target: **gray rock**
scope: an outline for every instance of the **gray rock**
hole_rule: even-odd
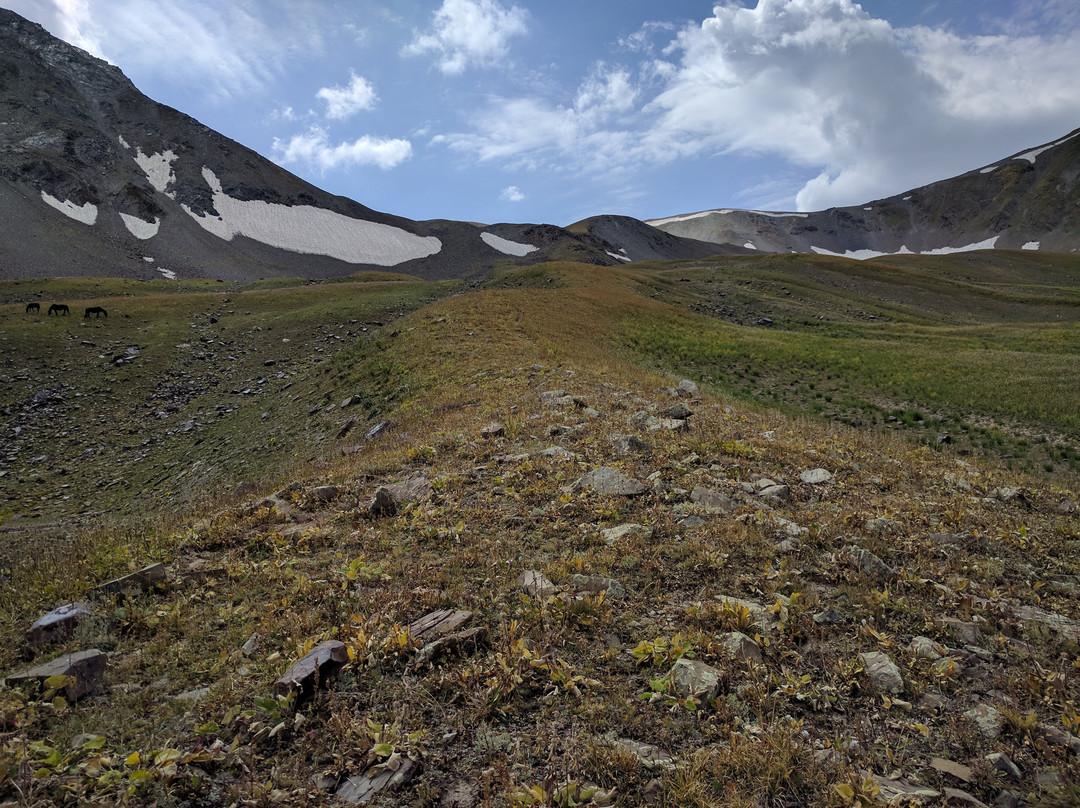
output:
[[[312,499],[319,502],[329,502],[338,498],[342,491],[337,486],[329,485],[313,487],[309,492]]]
[[[287,670],[274,684],[274,694],[280,696],[296,692],[298,702],[302,696],[312,695],[316,685],[325,686],[329,680],[348,660],[348,652],[344,643],[334,640],[327,640],[314,648]]]
[[[1000,772],[1014,780],[1018,781],[1022,779],[1023,773],[1017,764],[1007,755],[1001,752],[986,754],[985,759],[988,765],[993,769]]]
[[[660,414],[663,418],[685,420],[693,414],[691,410],[684,402],[679,402],[662,410]]]
[[[800,479],[803,483],[813,485],[820,485],[834,482],[834,476],[828,471],[822,468],[817,468],[810,470],[804,470],[800,475]]]
[[[387,486],[380,486],[376,491],[373,499],[368,507],[368,511],[371,515],[379,517],[388,517],[396,515],[398,508],[397,500],[390,490]]]
[[[945,628],[952,630],[961,641],[968,645],[978,645],[982,640],[982,635],[978,623],[964,621],[957,618],[952,618],[946,617],[938,620],[938,624]]]
[[[594,594],[604,591],[607,599],[620,599],[625,597],[625,589],[618,581],[612,578],[579,574],[575,574],[570,578],[570,583],[576,590]]]
[[[613,468],[607,467],[601,467],[588,472],[577,480],[572,486],[572,490],[579,490],[583,488],[590,488],[598,493],[621,496],[638,496],[649,490],[648,486],[636,480],[630,478]]]
[[[786,502],[791,499],[791,492],[789,486],[782,484],[774,484],[758,490],[758,494],[761,498],[778,503]]]
[[[105,653],[97,649],[90,649],[79,653],[61,655],[49,662],[8,675],[6,679],[7,686],[12,687],[33,680],[43,683],[52,676],[70,676],[75,680],[61,691],[67,702],[73,703],[83,696],[101,692],[101,679],[106,667],[107,657]]]
[[[697,485],[690,494],[690,501],[702,507],[708,513],[728,514],[734,511],[738,506],[736,502],[722,492]]]
[[[686,396],[695,399],[700,397],[699,387],[692,381],[684,378],[675,389],[677,394]]]
[[[651,448],[648,443],[635,436],[630,435],[628,436],[620,436],[615,439],[613,448],[616,454],[625,456],[626,454],[645,452],[649,451]]]
[[[674,768],[676,764],[676,757],[654,745],[623,738],[616,741],[617,746],[635,755],[647,769],[661,768],[666,769]]]
[[[605,543],[610,546],[627,539],[644,541],[650,540],[653,536],[653,529],[646,526],[634,523],[629,523],[602,530],[600,534]]]
[[[664,419],[654,419],[647,424],[647,429],[652,432],[664,430],[675,432],[689,430],[688,420],[680,419],[662,418]]]
[[[543,600],[558,593],[558,587],[554,584],[541,572],[533,570],[528,570],[520,574],[517,581],[523,592],[533,598]]]
[[[424,476],[420,476],[384,486],[385,490],[390,494],[398,505],[411,502],[420,502],[427,501],[432,495],[434,490],[430,479]]]
[[[868,532],[880,534],[895,535],[901,533],[901,527],[899,523],[892,519],[885,517],[880,517],[867,520],[864,525],[864,529]]]
[[[939,659],[943,656],[944,650],[940,645],[929,638],[924,636],[918,636],[913,639],[909,645],[909,649],[917,659],[922,659],[934,661]]]
[[[1080,642],[1080,622],[1067,617],[1043,610],[1037,607],[1022,605],[1015,608],[1015,615],[1022,620],[1035,623],[1052,629],[1066,638],[1075,642]]]
[[[575,453],[560,446],[552,446],[545,449],[540,452],[541,456],[555,459],[568,460],[578,457]]]
[[[458,780],[449,786],[440,796],[439,808],[474,808],[479,803],[481,795],[481,789],[479,784],[465,780]]]
[[[995,740],[999,737],[1004,720],[1004,716],[993,706],[983,703],[976,706],[963,713],[963,717],[973,723],[980,734],[987,740]]]
[[[465,610],[441,609],[429,613],[418,619],[408,626],[409,634],[415,639],[428,642],[456,631],[466,625],[473,618],[473,613]]]
[[[439,657],[449,653],[474,650],[486,642],[488,633],[487,628],[483,626],[479,626],[467,630],[450,633],[433,640],[424,645],[415,655],[413,661],[414,666],[419,667],[429,664]]]
[[[693,697],[706,702],[718,694],[722,680],[722,675],[721,671],[700,661],[682,658],[677,660],[669,673],[676,694],[683,698]]]
[[[759,665],[763,660],[760,647],[757,642],[741,632],[735,631],[721,635],[718,639],[723,652],[729,659],[740,661],[749,661]]]
[[[396,792],[416,776],[420,770],[420,764],[398,754],[394,766],[389,765],[389,761],[379,766],[373,767],[364,774],[350,777],[335,791],[335,796],[350,804],[364,804],[371,801],[382,792]]]
[[[496,421],[484,426],[481,430],[481,437],[488,438],[502,437],[506,435],[505,426],[500,422]]]
[[[165,580],[166,576],[166,569],[163,563],[149,565],[134,573],[114,579],[91,590],[91,595],[97,598],[102,599],[114,596],[124,596],[140,593],[154,585]]]
[[[899,669],[889,656],[883,652],[865,652],[858,655],[864,666],[864,673],[876,690],[893,695],[898,695],[903,691],[904,683]]]
[[[28,634],[28,640],[31,645],[36,646],[71,636],[77,626],[84,618],[93,615],[94,608],[92,604],[81,602],[75,602],[60,606],[40,618],[31,625]]]
[[[881,582],[887,582],[895,580],[898,576],[897,571],[887,564],[875,554],[863,548],[856,546],[849,546],[842,551],[846,556],[850,566],[863,573],[871,576]]]

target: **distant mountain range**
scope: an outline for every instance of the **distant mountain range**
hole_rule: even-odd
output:
[[[1080,166],[1080,132],[981,170],[868,205],[802,215],[720,210],[675,216],[646,223],[628,217],[599,215],[566,228],[543,224],[479,224],[446,220],[416,221],[372,210],[355,201],[327,193],[184,114],[147,98],[115,67],[61,41],[13,12],[0,11],[0,277],[80,276],[218,278],[243,282],[266,277],[329,278],[369,269],[389,270],[430,279],[479,277],[498,267],[564,259],[611,266],[641,260],[698,258],[717,253],[812,251],[847,253],[917,251],[985,246],[1073,250],[1080,247],[1077,184]]]

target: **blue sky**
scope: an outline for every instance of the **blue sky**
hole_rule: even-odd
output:
[[[960,173],[1080,128],[1080,5],[1074,0],[866,0],[733,0],[718,3],[683,0],[229,0],[6,0],[5,6],[44,25],[50,32],[120,66],[141,91],[248,146],[322,188],[373,208],[415,219],[571,223],[587,216],[612,212],[646,219],[718,207],[807,210],[866,202]]]

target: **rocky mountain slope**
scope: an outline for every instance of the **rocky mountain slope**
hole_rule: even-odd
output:
[[[6,278],[75,276],[215,278],[242,281],[273,277],[333,278],[364,269],[387,268],[425,278],[460,278],[487,274],[493,267],[559,259],[611,265],[657,255],[655,248],[640,256],[632,246],[547,225],[480,225],[449,221],[416,222],[372,210],[352,200],[327,194],[241,145],[140,93],[119,69],[57,39],[12,12],[0,9],[0,204],[0,227],[19,237],[0,241],[0,271]],[[701,244],[688,251],[679,238],[667,239],[673,257],[702,252]]]
[[[858,258],[906,252],[941,254],[976,249],[1003,248],[1076,252],[1080,245],[1080,129],[1055,141],[1020,152],[996,163],[955,177],[863,205],[806,213],[783,213],[720,209],[667,217],[647,222],[670,234],[722,244],[738,244],[762,252],[819,252]]]

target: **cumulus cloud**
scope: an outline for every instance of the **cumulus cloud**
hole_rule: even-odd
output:
[[[791,186],[788,201],[803,210],[861,203],[971,169],[1016,150],[1017,140],[1028,145],[1060,136],[1076,126],[1080,97],[1080,19],[1058,0],[1032,4],[1023,20],[999,20],[1002,33],[978,36],[921,27],[897,29],[850,0],[758,0],[756,7],[716,3],[711,18],[682,27],[656,57],[643,44],[662,30],[652,24],[621,44],[646,58],[634,68],[600,64],[581,84],[574,98],[498,97],[472,117],[470,131],[441,136],[437,141],[482,160],[504,160],[514,166],[573,171],[625,169],[689,158],[735,155],[779,157],[804,178]]]
[[[502,190],[499,199],[510,202],[520,202],[526,199],[526,195],[516,186],[511,185]]]
[[[319,89],[315,96],[327,103],[327,118],[341,120],[350,117],[359,111],[372,109],[377,101],[377,97],[373,87],[365,78],[352,73],[348,87],[326,87]]]
[[[494,0],[444,0],[442,6],[435,12],[430,32],[417,35],[403,50],[404,55],[434,54],[439,68],[444,74],[460,74],[473,65],[490,67],[506,59],[509,52],[509,41],[512,37],[526,34],[528,30],[528,11],[516,6],[507,8]]]
[[[273,145],[275,160],[281,164],[302,163],[324,171],[352,166],[374,165],[384,170],[394,168],[412,156],[412,144],[406,140],[363,136],[351,142],[345,141],[335,145],[331,143],[328,133],[323,128],[313,127],[309,132],[294,136],[286,141],[275,139]]]

